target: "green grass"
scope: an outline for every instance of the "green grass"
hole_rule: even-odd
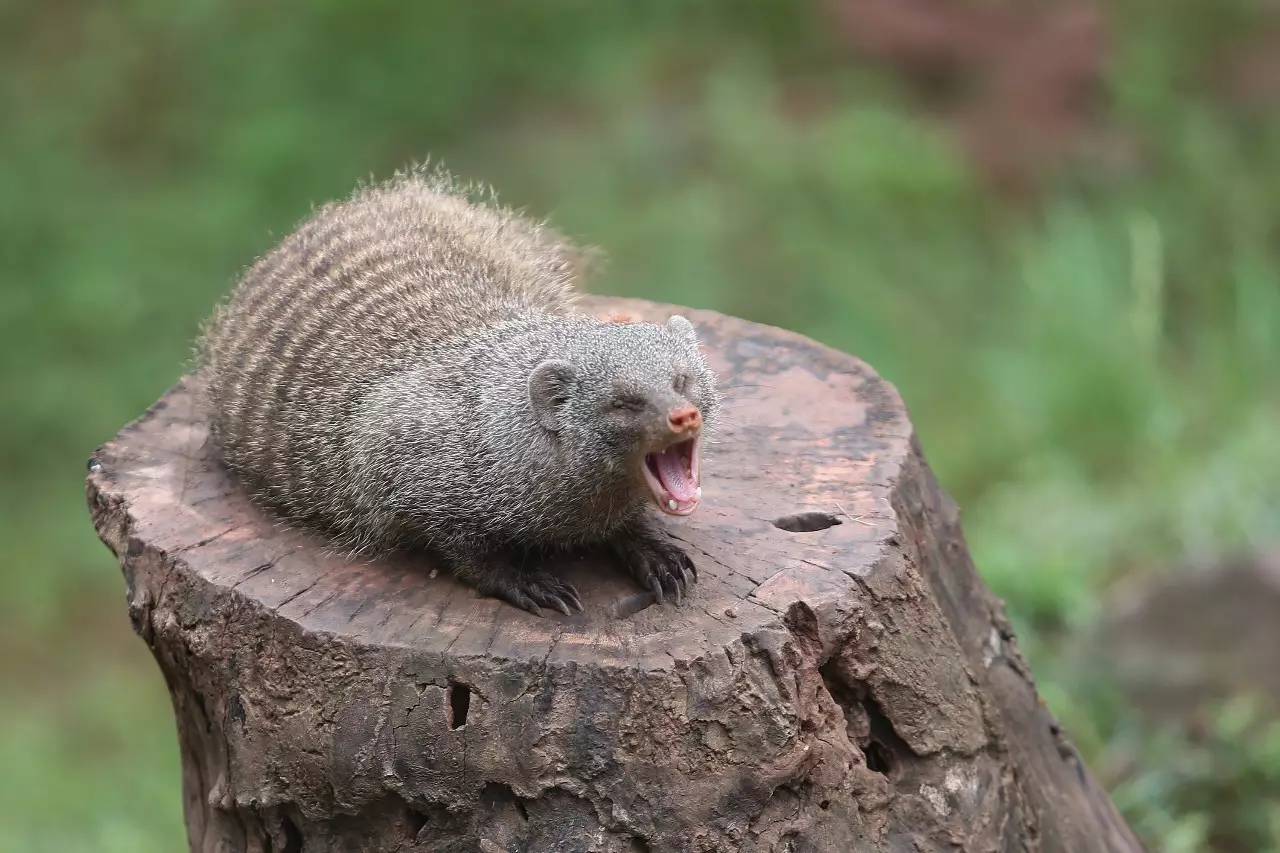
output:
[[[1275,819],[1247,818],[1220,793],[1222,779],[1250,779],[1274,816],[1280,783],[1211,738],[1221,772],[1213,784],[1178,761],[1066,652],[1088,628],[1116,578],[1280,541],[1280,154],[1280,119],[1226,107],[1213,88],[1216,57],[1257,22],[1251,4],[1121,3],[1107,89],[1112,124],[1141,152],[1132,168],[1083,162],[1054,179],[1035,203],[1002,201],[982,183],[943,124],[922,112],[896,79],[852,60],[813,11],[781,4],[585,4],[504,4],[501,15],[460,5],[323,3],[292,7],[131,2],[0,5],[0,105],[11,119],[0,139],[1,380],[9,406],[0,423],[3,642],[19,650],[1,665],[0,849],[173,850],[182,845],[176,750],[161,678],[127,630],[119,574],[92,534],[81,496],[84,458],[178,377],[199,321],[244,266],[317,203],[430,153],[610,256],[596,289],[709,307],[796,329],[864,357],[902,388],[940,478],[961,504],[978,566],[1009,604],[1048,698],[1155,849],[1192,849],[1212,838],[1257,850],[1274,841]],[[789,104],[800,96],[827,106],[798,117]],[[1125,769],[1117,754],[1136,756],[1142,772]]]
[[[0,849],[38,853],[70,851],[122,851],[168,853],[182,848],[183,835],[177,746],[172,715],[164,686],[141,643],[129,633],[118,596],[111,597],[118,610],[116,624],[96,626],[90,635],[82,632],[94,622],[78,622],[63,629],[65,646],[56,650],[56,661],[49,670],[49,653],[37,656],[40,673],[18,673],[20,688],[0,698],[0,757],[6,770],[0,781]],[[114,647],[106,654],[104,640]],[[6,671],[6,684],[14,681]]]

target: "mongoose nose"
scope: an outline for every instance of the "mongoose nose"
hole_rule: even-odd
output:
[[[671,411],[668,418],[670,427],[674,433],[691,432],[700,428],[702,424],[702,417],[698,408],[690,405],[681,407]]]

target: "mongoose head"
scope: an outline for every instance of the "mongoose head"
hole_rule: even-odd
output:
[[[674,515],[689,515],[701,501],[700,460],[703,437],[714,423],[719,403],[715,378],[699,348],[694,326],[678,314],[662,325],[643,323],[605,323],[591,326],[566,346],[565,357],[542,361],[529,378],[529,397],[535,416],[580,463],[612,475],[607,482],[635,492],[637,498],[651,498],[662,511]]]

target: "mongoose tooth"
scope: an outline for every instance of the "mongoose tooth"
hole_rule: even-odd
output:
[[[702,488],[698,487],[695,492],[695,498],[700,501],[702,498]]]
[[[673,511],[678,510],[678,505],[677,501],[673,499],[669,499],[667,503],[668,508]]]

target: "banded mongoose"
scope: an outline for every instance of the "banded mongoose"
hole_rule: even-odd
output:
[[[553,231],[456,185],[448,176],[417,171],[356,192],[348,201],[326,205],[251,267],[207,325],[199,348],[214,434],[226,462],[256,498],[289,521],[322,531],[343,547],[365,554],[416,546],[435,552],[466,584],[537,614],[543,606],[569,614],[583,607],[574,587],[539,566],[539,553],[601,542],[657,600],[681,599],[697,574],[691,561],[643,510],[649,499],[669,515],[688,515],[700,504],[700,446],[719,408],[715,377],[701,354],[692,324],[678,315],[663,324],[606,322],[572,310],[579,252]]]

